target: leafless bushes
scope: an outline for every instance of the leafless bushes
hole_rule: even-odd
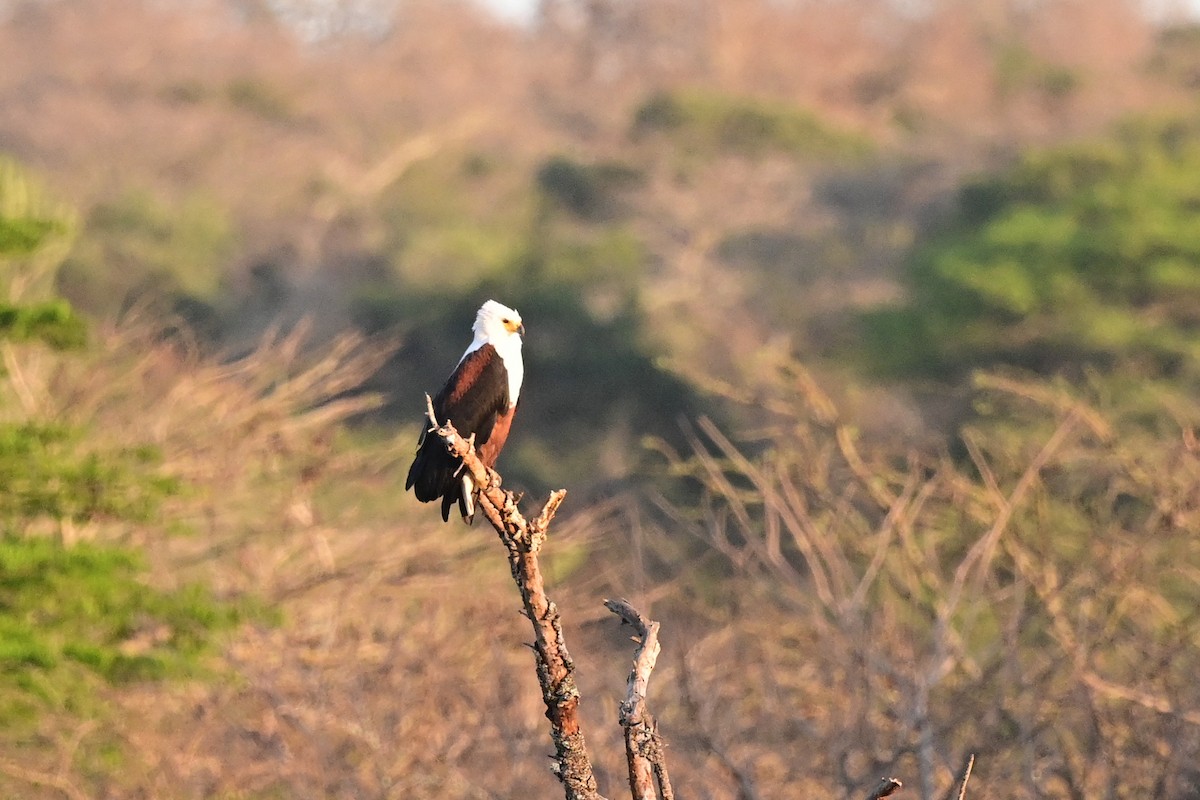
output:
[[[977,780],[1021,797],[1080,797],[1108,793],[1185,797],[1194,778],[1187,765],[1200,748],[1200,697],[1188,675],[1196,669],[1198,544],[1188,521],[1200,500],[1200,469],[1190,428],[1162,412],[1154,432],[1065,390],[999,378],[984,380],[986,403],[1004,407],[1009,424],[981,420],[964,431],[962,458],[896,454],[862,442],[804,376],[793,371],[779,385],[771,407],[786,410],[759,453],[737,446],[711,423],[700,420],[688,455],[674,462],[700,489],[697,504],[663,501],[671,518],[726,556],[743,598],[733,626],[698,644],[688,663],[697,665],[721,650],[754,648],[753,664],[771,699],[731,693],[714,671],[693,671],[694,694],[708,699],[709,724],[731,742],[750,735],[746,721],[756,719],[756,748],[770,750],[793,737],[818,763],[812,773],[847,796],[882,773],[907,778],[922,798],[944,797],[969,753],[978,753]],[[762,752],[741,751],[744,770],[766,770]]]
[[[392,352],[392,345],[345,333],[322,345],[312,341],[306,324],[287,332],[271,331],[246,353],[221,359],[189,349],[179,338],[163,340],[155,325],[130,322],[119,328],[98,332],[101,352],[70,360],[45,358],[32,353],[19,377],[45,416],[85,427],[97,441],[125,447],[133,443],[156,450],[162,472],[180,480],[185,489],[167,504],[173,530],[197,535],[164,538],[160,529],[130,526],[105,534],[170,555],[164,560],[177,566],[184,551],[197,563],[210,561],[214,555],[242,551],[247,572],[239,582],[224,574],[221,588],[271,593],[284,590],[270,573],[289,557],[280,547],[282,528],[309,531],[313,537],[307,546],[319,552],[323,535],[313,496],[327,479],[360,468],[363,461],[380,455],[366,448],[357,453],[340,452],[336,442],[348,420],[379,405],[379,397],[359,389]],[[288,580],[305,580],[294,573]]]

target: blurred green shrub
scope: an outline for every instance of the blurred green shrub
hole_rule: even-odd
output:
[[[74,216],[70,211],[48,199],[41,188],[13,160],[0,157],[0,271],[0,281],[6,288],[7,300],[0,300],[0,338],[19,342],[40,341],[58,348],[80,346],[86,339],[85,325],[66,301],[47,296],[62,253],[70,245],[75,229]]]
[[[48,247],[54,239],[69,239],[74,227],[73,216],[69,210],[49,200],[39,185],[12,159],[0,156],[0,259],[9,260],[29,255],[37,250]]]
[[[103,521],[150,522],[161,512],[162,501],[179,490],[178,481],[161,473],[157,450],[135,444],[119,447],[97,444],[87,431],[43,418],[28,402],[16,404],[9,374],[0,378],[0,592],[0,724],[8,736],[26,737],[45,710],[86,718],[101,713],[96,681],[121,682],[195,673],[210,632],[234,624],[242,613],[239,607],[219,602],[198,586],[160,592],[145,585],[142,559],[128,548],[88,541],[68,543],[66,532],[82,524]],[[40,263],[53,275],[62,241],[71,229],[70,215],[41,200],[27,177],[14,163],[0,160],[0,265],[9,300],[0,303],[0,333],[14,363],[21,363],[23,342],[44,342],[58,347],[82,344],[86,326],[63,299],[50,297],[31,303],[13,297],[31,285],[21,266]],[[166,217],[159,217],[154,244],[185,247],[196,241],[187,235],[174,240]],[[129,230],[144,234],[145,215],[134,214],[108,220],[128,222]]]
[[[132,192],[96,206],[85,221],[76,244],[59,272],[58,289],[70,300],[89,312],[110,315],[145,296],[213,298],[220,287],[225,266],[234,244],[233,226],[225,209],[197,194],[177,204],[163,202],[144,192]]]
[[[281,88],[260,78],[248,76],[231,81],[225,88],[225,95],[232,106],[269,122],[282,123],[290,122],[295,116],[292,101]]]
[[[386,226],[381,233],[381,254],[390,268],[383,279],[427,291],[463,291],[503,269],[523,252],[530,223],[536,211],[536,197],[527,175],[509,162],[476,153],[453,152],[429,158],[411,166],[380,198],[380,215]]]
[[[644,177],[640,171],[618,162],[606,161],[593,164],[583,164],[563,156],[555,156],[544,162],[537,172],[537,186],[549,200],[582,220],[598,222],[608,221],[620,214],[621,207],[620,191],[639,185]]]
[[[31,723],[44,711],[59,711],[86,718],[104,713],[96,695],[97,679],[114,683],[160,679],[196,674],[213,632],[230,627],[243,617],[243,609],[215,600],[209,592],[195,585],[168,592],[153,590],[143,581],[145,566],[138,554],[123,548],[83,541],[67,547],[48,537],[26,537],[11,531],[0,535],[0,722],[10,735],[21,733],[22,723]]]
[[[951,377],[984,365],[1010,364],[1045,372],[1075,372],[1087,365],[1130,368],[1143,375],[1200,378],[1200,120],[1140,120],[1123,125],[1111,138],[1029,154],[1007,174],[977,180],[962,189],[957,217],[918,248],[911,258],[908,279],[910,298],[905,304],[874,311],[865,317],[873,367],[893,373]]]
[[[1082,83],[1082,76],[1075,70],[1042,59],[1021,42],[1009,42],[998,47],[995,56],[997,85],[1002,95],[1010,95],[1025,90],[1036,90],[1052,100],[1063,100],[1076,91]]]
[[[22,305],[16,305],[0,302],[0,337],[19,342],[39,341],[59,349],[82,346],[86,340],[86,324],[65,300],[52,300],[46,302]]]
[[[178,490],[178,481],[155,473],[159,455],[153,448],[135,447],[100,452],[90,447],[83,432],[58,425],[28,422],[16,424],[0,424],[0,523],[16,530],[31,520],[45,517],[57,521],[85,522],[99,518],[117,518],[138,521],[149,521],[159,508],[160,501]]]
[[[636,110],[632,126],[632,135],[636,138],[657,134],[670,136],[682,149],[704,153],[731,154],[754,158],[772,154],[788,155],[799,158],[827,157],[856,158],[869,154],[873,149],[872,142],[863,135],[838,129],[806,110],[782,103],[747,98],[694,89],[655,94]]]

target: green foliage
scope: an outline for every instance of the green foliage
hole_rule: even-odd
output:
[[[537,200],[527,175],[515,170],[512,164],[480,155],[455,153],[426,160],[412,166],[380,199],[387,230],[382,250],[390,269],[386,278],[420,290],[462,292],[502,270],[522,253]]]
[[[754,158],[775,154],[804,158],[824,157],[859,158],[870,153],[874,146],[865,136],[837,129],[810,112],[787,104],[727,95],[701,90],[656,93],[636,111],[633,122],[633,136],[638,137],[656,133],[671,136],[683,149],[703,153],[731,154]]]
[[[83,432],[57,426],[31,423],[0,425],[0,523],[14,529],[35,518],[80,522],[102,518],[144,521],[152,519],[163,499],[178,491],[177,481],[157,474],[158,453],[152,448],[138,447],[100,452],[89,447]]]
[[[27,293],[38,288],[37,275],[57,268],[57,258],[52,251],[68,243],[73,230],[72,214],[46,199],[39,187],[13,161],[0,158],[0,266],[5,272],[0,276],[10,287],[19,283]],[[86,341],[86,324],[64,300],[53,298],[44,300],[33,300],[20,304],[0,300],[0,338],[15,342],[39,341],[60,349],[80,346]]]
[[[296,116],[290,98],[277,86],[256,77],[244,77],[230,82],[225,90],[225,95],[229,102],[236,108],[270,122],[283,123],[291,121]]]
[[[1011,94],[1022,90],[1031,89],[1039,92],[1053,100],[1062,100],[1079,89],[1082,82],[1081,76],[1070,68],[1041,59],[1024,44],[1019,42],[1010,42],[998,48],[996,55],[996,70],[998,87],[1003,94]]]
[[[865,318],[877,367],[899,374],[955,375],[979,366],[1003,362],[1048,372],[1088,364],[1130,367],[1146,375],[1200,375],[1200,125],[1192,120],[1130,122],[1107,140],[1064,147],[1027,156],[1008,174],[978,181],[962,189],[958,218],[919,248],[910,261],[910,300],[906,305],[876,311]]]
[[[57,299],[34,304],[16,305],[0,302],[0,337],[18,342],[40,341],[58,349],[80,347],[86,342],[87,328],[86,323],[65,300]]]
[[[46,199],[40,187],[27,176],[17,163],[8,158],[0,157],[0,261],[27,256],[45,247],[56,239],[67,239],[74,228],[70,213]]]
[[[1200,25],[1193,23],[1170,25],[1161,31],[1154,51],[1149,60],[1148,65],[1151,70],[1184,87],[1193,89],[1200,85]]]
[[[0,722],[6,727],[35,718],[41,710],[59,710],[87,717],[98,712],[95,678],[116,684],[196,674],[213,632],[229,628],[241,619],[245,610],[215,600],[209,592],[195,585],[168,592],[151,589],[141,578],[145,568],[140,558],[126,549],[84,542],[68,547],[45,537],[23,537],[10,533],[0,537]]]
[[[196,585],[162,592],[145,584],[143,559],[129,549],[84,540],[70,545],[44,531],[60,534],[96,522],[146,523],[156,519],[164,499],[180,490],[177,481],[159,472],[160,457],[155,448],[98,446],[90,433],[8,408],[0,425],[0,723],[5,735],[23,741],[42,729],[43,717],[92,718],[105,714],[99,691],[104,683],[124,683],[196,674],[212,633],[237,623],[246,609],[217,600]],[[21,172],[8,162],[0,162],[0,255],[14,271],[3,277],[27,290],[35,287],[31,273],[15,273],[22,264],[58,266],[51,244],[64,241],[70,217],[39,198]],[[220,238],[202,214],[176,220],[142,203],[103,209],[90,221],[110,234],[125,234],[123,256],[164,268],[178,252],[190,251]],[[0,303],[0,335],[13,344],[35,341],[62,348],[84,344],[85,324],[64,300],[52,298]],[[111,769],[120,752],[109,741],[87,747]],[[118,273],[106,261],[97,268]],[[13,347],[13,356],[19,360],[22,349]]]
[[[601,162],[594,164],[582,164],[562,156],[549,158],[537,171],[537,183],[545,196],[561,207],[583,220],[592,221],[607,221],[618,215],[621,210],[620,192],[640,183],[644,177],[640,172],[628,166],[615,162]]]
[[[0,253],[15,255],[28,253],[37,249],[47,237],[61,232],[61,228],[52,221],[26,217],[22,218],[8,218],[0,217]]]
[[[523,282],[544,282],[550,290],[578,292],[593,310],[592,316],[599,318],[615,316],[619,310],[637,291],[639,273],[646,262],[646,253],[640,242],[628,229],[610,227],[584,235],[569,236],[563,233],[541,236],[530,244],[538,249],[515,266]]]
[[[87,219],[79,240],[64,264],[58,279],[59,291],[88,311],[112,314],[130,302],[139,292],[212,298],[221,284],[225,263],[234,242],[233,227],[225,209],[200,196],[193,196],[178,204],[164,203],[144,192],[130,192],[113,201],[97,205]]]

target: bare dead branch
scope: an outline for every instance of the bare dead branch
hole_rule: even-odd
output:
[[[867,800],[878,800],[890,796],[902,787],[902,782],[894,778],[883,778],[867,797]]]
[[[961,780],[959,792],[957,796],[958,800],[965,800],[967,785],[972,772],[975,759],[973,752],[969,757]]]
[[[626,697],[620,707],[619,720],[625,734],[627,760],[631,792],[634,800],[673,800],[674,795],[667,771],[662,740],[658,733],[656,720],[650,715],[646,705],[648,683],[661,648],[658,638],[659,623],[644,616],[627,601],[622,599],[604,601],[605,606],[634,628],[639,646],[635,653],[634,666],[629,676]]]
[[[1121,685],[1105,679],[1089,668],[1080,673],[1079,677],[1088,688],[1105,697],[1127,701],[1164,715],[1175,718],[1192,725],[1200,725],[1200,710],[1181,708],[1168,698],[1134,687]]]
[[[512,493],[502,489],[499,474],[485,466],[476,455],[472,442],[463,438],[449,421],[439,424],[431,400],[427,394],[427,413],[431,426],[430,431],[441,439],[451,454],[461,459],[478,489],[480,509],[496,531],[507,551],[511,572],[521,594],[526,614],[533,626],[537,672],[556,750],[553,771],[563,784],[566,800],[604,800],[598,791],[581,724],[579,709],[580,695],[574,679],[574,664],[567,649],[557,607],[547,596],[537,556],[549,525],[566,494],[565,489],[553,492],[538,515],[527,522],[517,507],[517,500]]]

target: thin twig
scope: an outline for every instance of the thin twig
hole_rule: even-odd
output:
[[[890,796],[902,787],[902,782],[894,778],[883,778],[867,797],[867,800],[878,800]]]
[[[971,775],[975,759],[975,755],[971,753],[968,759],[961,782],[959,791],[957,796],[958,800],[965,800],[967,785]]]

